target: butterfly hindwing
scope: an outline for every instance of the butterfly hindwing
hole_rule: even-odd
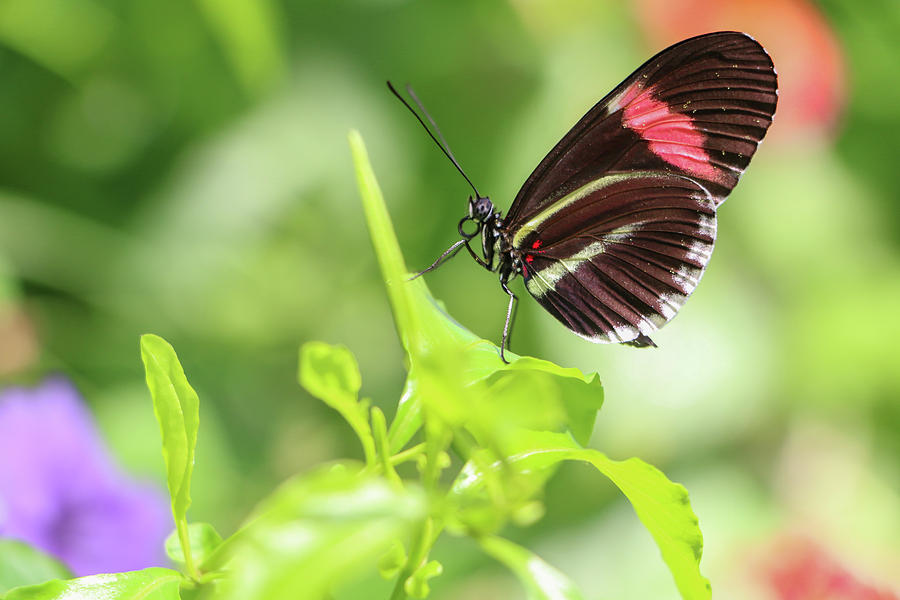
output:
[[[689,39],[667,48],[649,60],[593,107],[546,156],[521,188],[506,217],[506,225],[512,229],[555,200],[608,173],[647,170],[667,171],[696,179],[712,194],[716,204],[721,203],[735,185],[772,121],[777,99],[777,80],[772,61],[762,47],[745,33],[718,32]]]
[[[688,177],[661,171],[608,175],[591,182],[548,205],[518,230],[512,243],[523,249],[523,275],[526,287],[544,308],[577,334],[597,342],[630,342],[652,333],[673,317],[696,286],[711,255],[716,233],[715,198],[699,183]]]

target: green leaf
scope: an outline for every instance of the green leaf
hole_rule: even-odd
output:
[[[443,570],[442,564],[435,560],[432,560],[418,568],[413,573],[404,583],[404,589],[408,595],[414,598],[421,599],[427,598],[430,593],[430,588],[428,580],[442,574]]]
[[[576,460],[590,463],[611,480],[630,501],[639,519],[651,534],[675,580],[682,597],[686,600],[706,600],[712,596],[708,580],[700,574],[699,563],[701,558],[703,541],[697,518],[690,506],[688,494],[684,487],[667,479],[663,473],[654,467],[636,458],[620,461],[612,460],[596,450],[582,448],[568,435],[550,432],[532,432],[527,436],[523,434],[515,441],[521,446],[506,459],[519,470],[545,469],[565,460]],[[473,470],[468,473],[467,485],[477,487],[482,473]]]
[[[367,465],[373,465],[376,459],[374,438],[369,424],[366,403],[358,402],[358,394],[361,387],[361,377],[357,362],[350,350],[343,346],[334,346],[321,342],[308,342],[301,347],[299,359],[299,382],[310,394],[320,399],[341,414],[359,438],[365,454]]]
[[[96,575],[67,580],[52,580],[39,584],[15,588],[3,596],[3,600],[57,600],[61,598],[68,600],[93,600],[97,599],[110,600],[179,600],[179,588],[182,581],[181,574],[173,570],[161,568],[149,568],[144,570],[122,573]]]
[[[199,398],[186,379],[183,369],[172,346],[160,337],[150,334],[141,336],[141,353],[145,368],[147,385],[152,395],[155,415],[160,426],[163,443],[163,452],[167,470],[167,480],[176,521],[183,518],[190,503],[190,485],[199,421]]]
[[[562,407],[566,414],[566,423],[573,436],[582,445],[587,444],[593,431],[596,416],[604,401],[604,391],[598,375],[594,373],[586,375],[578,369],[561,367],[551,362],[531,357],[522,357],[504,368],[489,373],[486,377],[489,381],[496,380],[498,374],[509,375],[526,372],[534,377],[541,377],[545,381],[544,385],[552,385],[556,388],[555,392],[561,400]]]
[[[425,517],[425,499],[422,493],[397,488],[381,478],[363,477],[356,466],[339,465],[288,481],[263,502],[242,530],[204,565],[215,570],[232,562],[229,578],[221,580],[221,598],[247,600],[278,598],[323,598],[331,586],[346,580],[356,569],[372,564],[390,548],[395,541],[407,538],[415,524]]]
[[[458,416],[471,422],[469,409],[483,404],[478,401],[485,392],[469,389],[478,382],[498,383],[491,377],[498,373],[529,371],[545,374],[544,387],[554,388],[566,414],[566,426],[578,440],[586,443],[593,428],[595,415],[603,400],[602,388],[595,374],[588,377],[576,369],[564,369],[546,361],[530,358],[516,358],[510,366],[500,360],[498,346],[476,336],[452,319],[430,293],[423,278],[410,280],[381,192],[369,162],[361,137],[354,131],[349,136],[360,192],[370,234],[389,296],[398,333],[409,360],[409,374],[397,414],[388,431],[391,452],[400,451],[422,425],[423,399],[444,419],[451,420]],[[486,416],[481,421],[483,430],[491,430],[490,420]],[[518,418],[523,410],[506,411],[507,416]],[[532,393],[532,402],[541,400]],[[459,406],[468,399],[466,407]]]
[[[636,458],[619,461],[612,460],[601,453],[593,450],[582,450],[578,459],[588,461],[613,481],[630,501],[638,517],[654,538],[683,598],[687,600],[711,599],[711,588],[708,580],[702,576],[699,565],[702,554],[703,542],[698,520],[691,507],[687,490],[679,484],[671,482],[659,469]]]
[[[200,522],[189,524],[187,530],[191,549],[190,553],[192,557],[198,564],[202,564],[222,543],[222,537],[211,524]],[[177,531],[169,535],[165,542],[165,549],[168,557],[176,564],[185,565],[185,557],[180,542]]]
[[[61,579],[71,577],[71,574],[65,566],[54,558],[40,551],[21,541],[9,539],[0,539],[0,595],[7,590],[17,587],[36,583],[56,578]]]
[[[299,365],[299,378],[301,385],[313,395],[321,399],[333,408],[339,411],[356,408],[356,401],[361,385],[361,377],[355,357],[344,345],[333,346],[322,342],[310,342],[301,347]]]
[[[410,280],[384,201],[381,191],[371,167],[363,141],[358,132],[352,130],[349,139],[365,215],[371,238],[391,303],[396,326],[403,346],[410,358],[439,352],[448,341],[459,346],[477,343],[479,339],[448,316],[432,296],[422,278]],[[493,360],[500,365],[499,353],[493,353]]]
[[[421,427],[422,423],[421,402],[419,398],[418,383],[420,377],[414,376],[414,367],[411,365],[397,409],[388,431],[388,440],[391,453],[397,453],[405,446]]]
[[[147,384],[153,399],[154,411],[161,431],[168,486],[175,523],[183,546],[188,546],[186,512],[191,503],[190,488],[199,420],[199,398],[186,379],[183,369],[172,346],[160,337],[150,334],[141,336],[141,354],[145,368]],[[185,549],[188,572],[196,576],[190,552]]]
[[[524,468],[507,460],[507,456],[516,452],[527,442],[534,431],[560,432],[579,424],[586,426],[580,432],[588,438],[596,409],[602,402],[602,389],[595,377],[586,378],[575,370],[575,377],[556,366],[536,359],[522,358],[508,368],[495,371],[489,376],[468,385],[463,393],[457,395],[456,402],[464,407],[466,418],[465,428],[476,441],[475,451],[467,454],[461,451],[459,434],[455,445],[467,462],[454,483],[449,499],[455,509],[448,518],[448,527],[452,530],[478,536],[496,533],[511,519],[517,523],[531,523],[543,516],[543,506],[534,501],[556,469],[555,463],[536,468]]]
[[[485,552],[508,567],[520,580],[523,584],[530,600],[581,600],[583,596],[575,584],[559,571],[528,550],[501,537],[491,536],[480,539],[480,545]]]
[[[406,564],[408,559],[403,543],[396,539],[391,545],[388,551],[383,554],[378,563],[379,574],[385,579],[389,579],[397,575]]]
[[[451,488],[448,498],[449,511],[445,518],[448,530],[475,537],[497,533],[510,519],[519,524],[531,524],[543,515],[543,506],[533,498],[540,493],[549,477],[555,472],[554,465],[534,469],[522,468],[516,463],[501,458],[485,449],[479,449],[463,467]]]

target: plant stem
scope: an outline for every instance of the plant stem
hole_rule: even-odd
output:
[[[387,440],[387,432],[386,421],[383,412],[377,407],[371,407],[371,421],[377,456],[380,461],[385,476],[395,487],[402,488],[402,481],[395,470],[391,460],[390,452]]]
[[[425,443],[420,443],[392,456],[390,459],[391,464],[396,465],[415,458],[425,450]]]
[[[199,580],[200,575],[193,560],[187,523],[186,519],[179,519],[176,524],[179,540],[185,560],[185,566],[187,573],[192,580]]]
[[[407,596],[405,588],[405,582],[425,561],[436,538],[434,535],[434,520],[429,516],[423,523],[415,538],[415,546],[412,550],[406,564],[400,573],[391,596],[389,600],[405,600]]]
[[[405,600],[407,596],[405,585],[406,581],[427,561],[430,551],[443,529],[443,521],[436,522],[434,518],[429,516],[425,520],[416,535],[406,564],[399,575],[392,594],[390,600]],[[426,463],[422,473],[422,480],[428,493],[434,492],[441,469],[439,463],[440,455],[445,445],[443,441],[445,431],[429,424],[434,422],[425,421],[425,442],[409,450],[417,449],[425,451]]]
[[[366,465],[368,467],[372,467],[377,464],[377,460],[375,444],[371,432],[358,426],[354,419],[346,419],[356,434],[360,441],[363,449]]]

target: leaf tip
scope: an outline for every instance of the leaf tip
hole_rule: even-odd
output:
[[[359,160],[361,156],[365,156],[367,154],[364,141],[359,131],[355,129],[350,129],[348,133],[348,141],[355,160]]]
[[[142,353],[154,351],[167,348],[174,350],[170,344],[162,337],[152,333],[145,333],[140,336],[140,346]]]

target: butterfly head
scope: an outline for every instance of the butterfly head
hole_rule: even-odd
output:
[[[494,209],[492,202],[488,197],[480,197],[472,198],[470,195],[468,203],[468,218],[481,223],[486,221],[492,216]]]

